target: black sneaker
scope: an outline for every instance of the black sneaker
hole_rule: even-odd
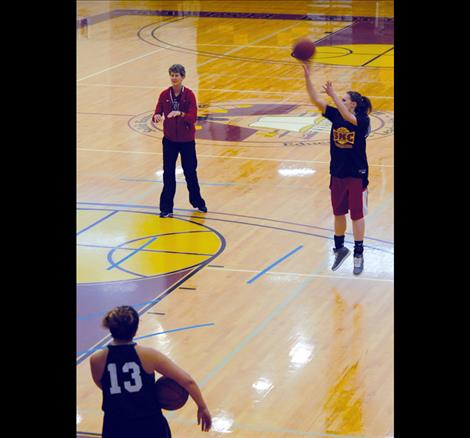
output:
[[[347,247],[343,247],[338,249],[334,248],[333,247],[333,251],[335,255],[335,260],[331,268],[334,271],[338,269],[344,261],[349,255],[350,251]]]
[[[358,275],[362,273],[364,265],[364,259],[362,254],[360,255],[354,255],[354,266],[353,273],[354,275]]]
[[[171,212],[162,212],[164,211],[160,212],[160,218],[164,218],[173,217],[173,213]]]
[[[196,208],[201,212],[207,213],[207,211],[208,211],[206,206],[200,206]]]

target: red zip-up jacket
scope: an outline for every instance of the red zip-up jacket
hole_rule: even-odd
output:
[[[163,125],[164,129],[164,136],[174,142],[187,142],[195,140],[195,125],[197,118],[197,105],[195,95],[189,88],[185,87],[182,88],[179,107],[179,111],[183,112],[185,116],[180,116],[169,118],[166,117],[172,110],[172,105],[170,93],[172,86],[162,92],[159,97],[154,114],[154,115],[159,114],[165,116]]]

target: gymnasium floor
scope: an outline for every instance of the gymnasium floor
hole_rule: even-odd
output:
[[[393,1],[270,1],[77,1],[77,9],[77,385],[77,437],[101,436],[101,393],[90,377],[89,356],[111,340],[100,324],[104,312],[117,305],[132,304],[142,316],[136,342],[162,350],[197,379],[213,417],[213,428],[206,436],[261,437],[393,438],[393,320],[394,316],[393,161],[393,28]],[[352,276],[352,256],[337,271],[331,272],[333,224],[329,193],[329,124],[308,101],[301,65],[290,56],[292,41],[308,35],[318,46],[311,77],[318,90],[329,79],[339,94],[354,89],[371,98],[374,109],[367,146],[370,175],[368,214],[366,218],[365,269],[360,277]],[[182,170],[178,160],[174,218],[160,219],[158,205],[162,184],[162,125],[150,122],[159,93],[170,85],[167,68],[176,62],[185,65],[187,74],[184,84],[195,92],[199,107],[197,126],[198,177],[209,211],[205,214],[191,208]],[[174,437],[188,438],[202,435],[196,424],[196,406],[191,399],[182,409],[166,414]],[[352,249],[351,223],[348,218],[347,245]]]

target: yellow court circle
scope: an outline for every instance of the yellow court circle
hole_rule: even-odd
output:
[[[224,243],[223,237],[214,230],[204,225],[182,218],[160,218],[153,213],[138,211],[120,211],[104,209],[77,209],[77,283],[111,282],[151,277],[178,271],[199,265],[213,258],[223,249]]]
[[[379,67],[394,67],[394,46],[387,44],[350,44],[352,45],[330,46],[321,46],[317,47],[313,60],[315,62],[323,64],[349,66],[360,67],[358,66]]]

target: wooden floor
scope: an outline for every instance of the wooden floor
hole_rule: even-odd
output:
[[[77,1],[77,242],[78,276],[77,299],[77,436],[95,436],[102,431],[101,391],[93,384],[89,369],[89,354],[110,340],[99,326],[102,314],[115,304],[133,304],[141,314],[138,343],[160,349],[196,378],[213,416],[213,429],[206,436],[257,437],[339,437],[388,438],[393,436],[393,322],[394,316],[393,171],[393,2],[385,1],[268,1]],[[329,193],[329,125],[308,101],[302,69],[289,54],[293,40],[306,35],[319,43],[311,77],[318,88],[329,79],[340,94],[352,89],[370,97],[373,105],[372,130],[367,146],[370,169],[369,211],[366,217],[365,270],[359,278],[352,275],[352,256],[335,272],[331,272],[333,224]],[[159,219],[158,201],[162,187],[161,126],[150,123],[159,92],[170,85],[167,68],[176,62],[186,66],[185,85],[195,91],[199,107],[197,127],[198,176],[209,213],[199,213],[192,208],[178,162],[174,218]],[[191,400],[180,410],[166,414],[175,438],[201,437],[196,424],[196,406]],[[352,249],[351,223],[348,218],[347,245]]]

